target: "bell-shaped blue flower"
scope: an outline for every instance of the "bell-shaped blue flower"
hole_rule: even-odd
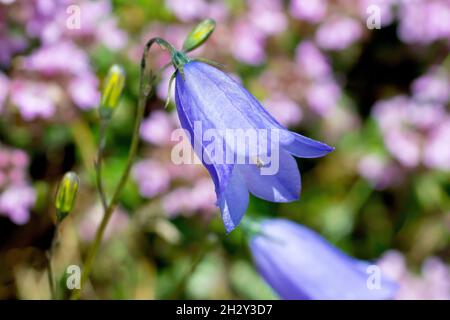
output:
[[[323,238],[315,232],[305,227],[285,219],[270,219],[262,221],[258,231],[253,234],[250,241],[250,246],[254,261],[259,272],[265,280],[282,299],[362,299],[366,300],[373,299],[392,299],[397,289],[397,284],[384,277],[378,267],[365,261],[357,260],[345,254],[330,244]]]
[[[290,202],[298,199],[301,187],[299,170],[293,156],[307,158],[320,157],[332,151],[332,147],[288,130],[276,121],[258,101],[242,85],[220,70],[206,63],[188,60],[177,70],[175,97],[178,114],[182,127],[188,132],[195,151],[209,172],[214,182],[217,196],[217,204],[220,208],[225,226],[228,232],[234,229],[240,222],[248,206],[249,192],[257,197],[274,202]],[[268,132],[266,139],[260,139],[250,142],[249,146],[236,145],[234,139],[229,137],[226,130],[264,130]],[[195,126],[200,122],[203,132],[212,129],[218,132],[214,143],[217,147],[218,139],[223,145],[223,150],[211,149],[211,144],[196,132]],[[270,154],[276,154],[279,165],[273,174],[263,174],[262,170],[269,165],[263,160]],[[246,160],[245,163],[225,161],[217,155],[231,151],[234,160],[240,157]]]

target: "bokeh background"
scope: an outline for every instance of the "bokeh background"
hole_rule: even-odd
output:
[[[72,169],[82,179],[76,208],[61,226],[53,266],[63,292],[66,266],[82,262],[103,213],[96,191],[93,161],[97,149],[99,88],[111,64],[123,64],[127,74],[126,89],[109,128],[104,169],[107,193],[111,193],[125,164],[137,101],[139,61],[145,41],[157,35],[180,47],[186,35],[197,22],[208,17],[216,19],[217,29],[206,44],[191,54],[225,64],[225,70],[237,78],[288,128],[337,147],[333,153],[321,159],[298,159],[303,187],[300,201],[275,205],[252,197],[248,213],[256,217],[285,217],[314,229],[338,247],[358,258],[377,261],[383,271],[401,284],[397,299],[450,299],[449,243],[450,215],[450,0],[225,0],[140,0],[136,1],[0,0],[0,299],[49,299],[45,255],[55,231],[54,193],[63,174]],[[83,298],[109,298],[128,299],[179,298],[201,299],[222,298],[266,299],[277,298],[255,271],[242,230],[226,235],[215,202],[213,185],[202,165],[175,166],[170,160],[170,133],[179,126],[173,104],[164,110],[168,80],[173,70],[166,71],[155,88],[156,94],[149,102],[141,131],[141,146],[129,180],[111,222]],[[366,23],[372,4],[381,14],[381,29],[369,29]],[[168,62],[168,54],[156,49],[151,54],[155,69]],[[68,19],[79,8],[81,26],[74,29]]]

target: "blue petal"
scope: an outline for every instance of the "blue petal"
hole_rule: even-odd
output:
[[[259,102],[255,97],[242,86],[233,79],[223,72],[213,67],[203,63],[197,62],[191,62],[186,64],[184,69],[188,91],[193,98],[192,105],[199,106],[190,108],[188,117],[192,119],[207,119],[210,123],[210,127],[230,129],[234,128],[239,129],[272,129],[280,130],[280,143],[286,150],[295,156],[309,158],[320,157],[334,150],[335,149],[323,143],[303,136],[288,130],[277,121]]]
[[[388,299],[393,297],[397,289],[397,285],[381,275],[380,288],[370,289],[367,284],[369,277],[367,270],[369,263],[351,258],[330,244],[318,234],[305,227],[283,219],[265,220],[262,225],[263,234],[255,236],[251,240],[250,245],[256,266],[263,277],[279,296],[284,299]]]
[[[184,81],[177,76],[175,97],[178,116],[182,127],[188,132],[191,139],[191,145],[194,145],[195,140],[197,140],[198,144],[202,147],[201,154],[197,154],[201,150],[194,150],[211,176],[215,185],[216,194],[219,194],[224,188],[227,183],[233,169],[233,164],[222,164],[212,161],[215,157],[210,156],[202,138],[194,134],[194,128],[191,120],[186,115],[186,110],[192,109],[188,95],[185,90]]]
[[[218,200],[218,206],[220,207],[224,224],[228,233],[232,231],[240,222],[247,209],[249,201],[249,194],[244,182],[238,170],[233,170],[233,172],[224,191],[219,195]]]
[[[287,133],[285,132],[280,136],[280,140],[282,147],[293,155],[297,157],[307,158],[311,158],[320,157],[325,155],[334,150],[334,148],[327,145],[323,143],[301,135],[294,132],[288,131]]]
[[[260,168],[253,164],[235,166],[240,172],[244,179],[248,189],[253,195],[266,200],[274,202],[288,202],[296,200],[299,198],[301,183],[300,173],[295,160],[289,153],[281,149],[279,152],[279,165],[278,172],[273,175],[263,175]],[[272,152],[276,152],[278,151],[272,148]]]
[[[190,101],[190,108],[185,111],[187,117],[193,121],[204,121],[203,125],[210,128],[225,129],[242,129],[257,128],[253,120],[253,116],[247,112],[248,99],[242,93],[240,89],[241,86],[218,69],[199,62],[190,62],[184,66],[184,70],[185,80],[183,81],[180,75],[177,76],[177,88],[179,83],[184,82],[185,90]]]

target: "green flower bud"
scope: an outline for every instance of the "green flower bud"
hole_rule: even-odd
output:
[[[209,37],[215,29],[215,21],[211,19],[206,19],[201,22],[195,27],[193,29],[189,34],[185,40],[183,46],[183,51],[188,52],[193,50],[203,44]]]
[[[55,201],[55,205],[57,212],[57,219],[60,223],[70,212],[74,207],[77,193],[79,184],[79,180],[77,175],[73,172],[67,172],[62,179],[58,188]]]
[[[100,108],[100,114],[101,118],[105,119],[109,119],[114,111],[118,104],[119,99],[124,87],[125,81],[125,71],[121,66],[117,65],[113,65],[109,70],[103,86]]]

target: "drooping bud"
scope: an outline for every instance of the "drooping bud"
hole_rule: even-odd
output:
[[[57,219],[59,223],[72,211],[74,207],[78,189],[79,183],[79,179],[76,173],[72,172],[67,172],[62,179],[58,188],[55,201],[55,205],[57,212]]]
[[[103,119],[109,119],[112,115],[114,111],[118,104],[120,96],[123,90],[125,82],[125,71],[121,66],[117,65],[113,65],[109,70],[103,86],[100,108],[100,117]]]
[[[211,19],[206,19],[201,22],[195,27],[192,30],[188,35],[184,42],[183,47],[183,52],[189,52],[195,49],[204,43],[209,37],[215,29],[215,21]]]

